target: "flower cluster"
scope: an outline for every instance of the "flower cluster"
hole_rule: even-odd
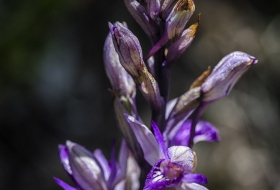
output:
[[[193,144],[202,141],[215,142],[220,140],[219,132],[211,123],[200,120],[200,116],[210,104],[228,95],[239,78],[253,65],[258,62],[254,57],[239,51],[233,52],[223,58],[211,72],[210,68],[201,74],[191,85],[188,91],[173,100],[169,100],[169,90],[170,70],[173,64],[183,53],[193,40],[200,21],[200,14],[196,23],[185,29],[187,24],[195,9],[194,1],[190,0],[124,0],[129,11],[151,41],[152,46],[147,56],[143,56],[139,40],[128,28],[127,23],[109,23],[109,33],[104,44],[104,57],[105,69],[112,86],[111,92],[114,99],[114,108],[118,126],[123,136],[123,140],[119,155],[119,159],[116,163],[113,148],[110,161],[107,161],[100,150],[96,150],[92,153],[81,146],[69,141],[59,147],[61,161],[64,168],[74,182],[75,188],[56,178],[55,181],[66,190],[101,190],[118,189],[135,190],[141,188],[148,190],[171,188],[183,190],[203,190],[208,189],[202,185],[207,184],[207,177],[194,172],[197,164],[196,153],[192,150]],[[138,89],[152,109],[151,125],[146,126],[138,113],[135,98]]]

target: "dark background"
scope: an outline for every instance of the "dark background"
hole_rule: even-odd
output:
[[[113,115],[112,98],[107,90],[110,86],[103,67],[102,49],[105,38],[108,32],[107,22],[126,21],[129,27],[139,39],[145,55],[151,47],[147,38],[129,14],[121,0],[106,0],[102,1],[90,0],[29,0],[23,1],[9,0],[0,0],[0,189],[27,190],[41,190],[60,189],[53,180],[53,175],[70,182],[60,164],[57,148],[57,144],[63,144],[68,139],[83,145],[90,150],[101,148],[108,156],[114,137],[120,138]],[[194,42],[172,69],[171,98],[175,98],[186,91],[193,80],[210,65],[212,67],[225,55],[236,50],[244,51],[258,58],[259,63],[245,74],[228,97],[214,104],[203,114],[203,118],[211,122],[219,128],[222,139],[221,143],[199,143],[194,148],[198,156],[198,172],[206,175],[209,181],[208,188],[218,190],[249,190],[280,189],[280,126],[279,111],[280,39],[280,21],[279,0],[258,1],[250,0],[197,0],[195,13],[188,25],[195,22],[197,13],[202,13],[200,26]],[[150,113],[144,100],[139,97],[139,111],[145,122],[149,123]]]

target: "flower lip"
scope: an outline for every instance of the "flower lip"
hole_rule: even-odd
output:
[[[161,172],[162,172],[165,177],[171,180],[176,179],[179,177],[183,177],[182,176],[184,172],[183,168],[177,164],[176,163],[172,163],[172,162],[168,160],[164,160],[160,165]]]

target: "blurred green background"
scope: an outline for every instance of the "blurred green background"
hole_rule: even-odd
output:
[[[145,55],[151,46],[147,37],[129,14],[121,0],[106,0],[102,1],[90,0],[27,0],[23,1],[9,0],[0,0],[0,189],[27,190],[41,190],[60,189],[53,180],[53,175],[70,182],[60,163],[57,148],[57,144],[63,144],[68,139],[83,145],[92,150],[100,148],[108,155],[114,137],[120,139],[113,113],[112,98],[107,90],[110,86],[103,67],[103,44],[108,31],[108,22],[126,21],[130,29],[140,40]],[[214,67],[221,58],[232,51],[239,50],[257,57],[259,63],[243,76],[229,96],[213,105],[201,116],[219,128],[222,139],[221,143],[199,143],[194,148],[198,156],[198,172],[206,175],[209,181],[208,188],[218,190],[280,190],[280,112],[279,107],[280,87],[280,21],[279,0],[258,1],[250,0],[196,0],[196,13],[188,25],[195,22],[197,13],[202,13],[201,22],[195,40],[187,51],[172,68],[171,91],[171,98],[175,98],[185,92],[194,79],[209,66]],[[147,123],[150,118],[148,107],[140,97],[139,113]]]

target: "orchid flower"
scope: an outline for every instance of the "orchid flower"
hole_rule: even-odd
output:
[[[144,153],[146,161],[153,166],[149,173],[146,180],[144,190],[153,190],[162,189],[166,187],[175,187],[178,189],[184,189],[193,190],[197,189],[201,190],[205,190],[206,188],[198,184],[207,184],[207,179],[203,175],[194,173],[196,165],[196,154],[189,147],[185,146],[172,146],[168,148],[165,143],[162,135],[157,126],[154,122],[151,123],[154,133],[154,134],[143,124],[131,116],[125,115],[130,124],[135,134],[138,134],[137,139]]]
[[[123,141],[119,156],[119,164],[115,161],[114,156],[114,149],[112,150],[111,159],[109,163],[99,148],[92,153],[81,146],[77,144],[67,140],[66,145],[59,145],[59,151],[62,165],[66,171],[72,179],[76,187],[72,187],[63,181],[57,178],[55,178],[56,183],[61,186],[65,190],[108,190],[112,189],[117,190],[131,189],[136,190],[139,188],[139,183],[138,179],[139,177],[140,171],[133,157],[129,154],[128,150],[124,141]]]

